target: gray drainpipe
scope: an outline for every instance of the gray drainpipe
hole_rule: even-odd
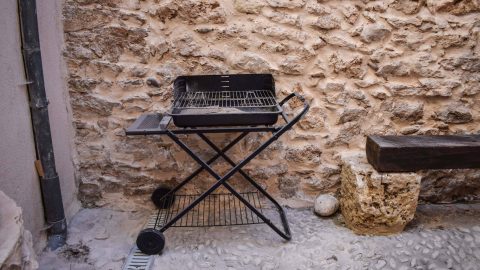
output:
[[[66,221],[64,211],[58,174],[56,170],[52,142],[48,111],[48,101],[46,97],[40,48],[37,17],[36,0],[18,0],[22,40],[22,49],[29,96],[32,123],[38,161],[41,161],[36,164],[39,172],[45,217],[48,227],[48,238],[47,247],[53,250],[64,245],[66,241],[67,231]]]

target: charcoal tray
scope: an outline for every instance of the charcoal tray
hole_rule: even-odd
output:
[[[237,74],[233,75],[210,75],[182,76],[177,78],[174,83],[174,103],[170,114],[175,125],[179,127],[224,126],[239,126],[272,125],[276,123],[278,119],[278,115],[282,113],[282,109],[279,105],[275,98],[275,90],[273,76],[270,74]]]

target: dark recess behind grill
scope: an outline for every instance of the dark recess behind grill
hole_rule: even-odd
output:
[[[257,89],[268,90],[275,92],[274,77],[270,74],[227,74],[223,75],[203,75],[181,76],[177,77],[174,83],[174,92],[175,98],[178,93],[194,91],[226,91],[249,90]]]

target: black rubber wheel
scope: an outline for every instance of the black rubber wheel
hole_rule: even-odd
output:
[[[156,207],[160,209],[164,209],[168,208],[174,203],[175,199],[175,194],[171,194],[166,197],[162,199],[167,193],[171,191],[171,189],[167,187],[163,186],[160,186],[152,193],[151,198],[152,202],[156,205]]]
[[[165,238],[162,232],[158,231],[159,230],[148,228],[150,229],[145,229],[141,231],[137,238],[136,243],[138,248],[144,253],[150,255],[159,254],[163,249],[165,245]]]

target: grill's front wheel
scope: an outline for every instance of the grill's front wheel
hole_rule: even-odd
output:
[[[174,203],[175,199],[175,194],[171,194],[167,195],[171,190],[170,188],[163,186],[159,186],[161,187],[156,188],[154,192],[152,193],[151,198],[152,202],[155,204],[158,209],[164,209],[168,208]],[[163,196],[168,195],[165,197]]]
[[[136,242],[137,246],[142,252],[146,254],[151,255],[159,254],[163,249],[165,245],[165,238],[162,232],[159,231],[155,229],[149,228],[141,231],[137,238]]]

